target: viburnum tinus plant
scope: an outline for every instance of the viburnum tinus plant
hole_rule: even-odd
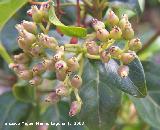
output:
[[[9,64],[9,67],[16,73],[19,78],[27,81],[31,85],[28,87],[36,87],[37,90],[39,85],[41,85],[44,79],[43,74],[47,72],[52,72],[56,75],[57,85],[53,86],[53,90],[49,92],[45,99],[45,101],[53,103],[53,104],[58,102],[65,97],[73,97],[70,107],[69,115],[74,116],[78,114],[80,119],[85,122],[88,127],[92,129],[99,129],[103,130],[112,126],[112,122],[108,126],[108,122],[111,122],[115,119],[120,104],[122,92],[119,89],[126,93],[138,98],[145,97],[147,92],[146,91],[145,78],[142,65],[135,53],[143,47],[140,39],[134,36],[134,31],[126,13],[119,17],[111,10],[108,11],[106,19],[102,20],[101,14],[93,15],[94,16],[90,22],[92,26],[85,27],[80,24],[77,26],[65,26],[60,20],[60,16],[56,15],[54,2],[50,1],[44,3],[39,6],[35,5],[30,6],[32,7],[26,12],[32,19],[32,21],[23,21],[15,26],[19,34],[17,41],[19,46],[24,52],[14,56],[14,63]],[[61,44],[56,38],[48,33],[54,28],[56,28],[57,32],[62,35],[66,35],[71,37],[71,41],[65,41],[65,44]],[[92,116],[96,116],[97,118],[92,118]],[[34,60],[37,62],[32,62]]]

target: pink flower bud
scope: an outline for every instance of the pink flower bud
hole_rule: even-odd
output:
[[[118,68],[118,72],[119,76],[121,76],[123,78],[127,77],[129,73],[129,67],[124,65],[123,65]]]
[[[60,101],[60,96],[55,93],[57,92],[52,91],[54,92],[50,92],[46,98],[45,101],[48,102],[52,102],[50,103],[55,104]]]
[[[20,78],[24,80],[30,80],[33,76],[33,75],[32,71],[28,70],[22,70],[24,71],[20,71],[18,75],[19,77]]]
[[[93,28],[97,31],[99,29],[105,29],[105,24],[102,22],[96,19],[92,19],[92,24]]]
[[[32,72],[33,70],[33,75],[38,75],[44,72],[45,71],[45,67],[44,67],[43,63],[40,63],[36,64],[34,67],[33,65]]]
[[[25,30],[31,33],[36,34],[37,30],[37,27],[35,23],[33,22],[31,22],[23,20],[21,24]]]
[[[119,20],[118,15],[117,17],[113,11],[109,11],[107,19],[110,25],[114,26],[118,24]]]
[[[29,59],[28,55],[25,54],[25,53],[21,53],[17,55],[14,55],[14,60],[15,62],[20,64],[24,64],[28,63],[30,59]]]
[[[97,40],[98,39],[101,41],[107,41],[107,40],[109,37],[109,32],[105,29],[98,29],[96,33]]]
[[[55,69],[58,71],[66,72],[66,71],[68,68],[66,62],[62,60],[61,60],[55,63]]]
[[[29,81],[30,85],[33,86],[37,86],[41,84],[42,82],[42,78],[40,76],[36,76],[34,77],[33,78],[33,79]]]
[[[54,49],[57,47],[58,43],[54,37],[49,37],[49,36],[42,33],[39,35],[38,34],[38,39],[39,41],[44,47]]]
[[[76,114],[80,112],[82,103],[78,101],[73,101],[70,107],[69,116],[71,116],[71,117],[76,115]]]
[[[67,86],[63,85],[65,84],[61,82],[61,83],[58,84],[56,88],[56,94],[62,96],[68,96],[69,94],[69,88],[68,90]]]

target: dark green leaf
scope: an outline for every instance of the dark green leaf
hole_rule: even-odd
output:
[[[30,106],[29,104],[22,103],[16,100],[12,94],[13,93],[9,92],[7,93],[6,93],[0,96],[0,130],[19,130],[21,129],[20,126],[16,126],[5,125],[5,123],[15,123],[24,122],[26,119],[30,111],[29,112]]]
[[[159,80],[160,74],[160,66],[157,64],[152,63],[154,62],[143,62],[144,70],[145,70],[147,86],[149,91],[148,90],[148,95],[143,99],[138,99],[131,97],[131,99],[134,103],[139,114],[142,119],[152,126],[157,128],[160,129],[160,96],[160,84]]]
[[[140,62],[139,59],[135,59],[133,62],[128,65],[129,67],[129,73],[128,77],[124,78],[122,78],[118,75],[117,71],[119,66],[114,60],[112,60],[107,64],[105,64],[107,76],[106,75],[106,80],[108,80],[111,85],[112,83],[112,86],[116,87],[129,94],[136,97],[145,97],[147,93],[146,87],[146,83],[145,78],[143,67]]]
[[[50,125],[48,130],[84,130],[83,125],[81,126],[74,125],[74,122],[78,122],[78,120],[74,117],[70,118],[72,117],[69,117],[68,112],[69,114],[69,104],[64,102],[62,102],[58,103],[59,104],[49,106],[46,110],[42,115],[42,121],[46,123],[61,123],[59,124],[64,123],[67,125],[61,126],[63,125],[59,126],[52,126]],[[73,125],[68,125],[68,121],[71,124]]]
[[[13,86],[13,93],[16,98],[21,101],[26,102],[30,102],[30,103],[35,101],[35,90],[36,88],[32,86],[28,86],[30,85],[25,81],[21,81],[17,83]]]
[[[63,34],[70,36],[81,37],[85,37],[87,33],[87,30],[86,29],[81,27],[67,26],[60,22],[55,13],[54,6],[52,4],[54,3],[51,3],[51,7],[49,11],[49,19],[51,23],[58,27]]]
[[[5,3],[3,0],[1,4],[0,2],[0,13],[1,11],[0,20],[0,31],[3,26],[13,14],[27,2],[27,0],[9,0],[7,1],[5,0]]]
[[[83,85],[80,91],[80,95],[82,98],[83,104],[82,109],[80,115],[80,119],[83,121],[85,121],[85,123],[90,130],[110,130],[110,129],[114,123],[115,120],[117,115],[117,112],[120,106],[121,98],[121,92],[113,86],[112,85],[108,79],[107,80],[108,76],[103,63],[97,62],[91,62],[87,60],[86,61],[84,67],[84,71],[82,76],[83,80]]]

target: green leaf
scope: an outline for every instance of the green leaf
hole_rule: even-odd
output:
[[[75,118],[77,117],[72,117],[72,118],[68,116],[69,110],[70,108],[68,103],[64,102],[60,102],[54,105],[51,105],[42,113],[41,118],[42,122],[47,123],[53,122],[58,123],[66,123],[66,125],[50,126],[52,125],[50,125],[48,130],[84,130],[84,126],[82,125],[76,126],[78,125],[74,125],[74,122],[78,122],[79,121]],[[68,121],[70,124],[72,125],[68,125]]]
[[[54,8],[53,3],[51,3],[51,7],[49,11],[49,19],[51,23],[58,27],[63,34],[70,36],[81,37],[85,37],[87,33],[87,30],[86,29],[81,27],[67,26],[60,22],[55,13],[55,9]]]
[[[29,86],[27,82],[25,81],[21,81],[17,83],[13,86],[13,93],[16,98],[21,101],[29,103],[35,102],[35,90],[36,88],[32,86]]]
[[[21,130],[20,126],[16,126],[5,125],[5,123],[17,123],[25,121],[30,111],[29,112],[30,108],[30,105],[25,103],[22,103],[16,100],[11,92],[7,92],[9,93],[6,93],[0,96],[0,130]]]
[[[0,57],[1,55],[3,59],[9,64],[13,62],[11,58],[4,47],[2,43],[0,41]]]
[[[121,102],[121,92],[113,86],[112,85],[107,79],[108,78],[107,73],[104,66],[105,65],[100,62],[90,61],[86,60],[85,62],[83,75],[82,76],[83,80],[83,84],[82,87],[80,91],[80,95],[82,99],[83,102],[82,109],[79,116],[80,120],[85,122],[85,123],[90,130],[110,130],[116,119],[118,110],[120,106]]]
[[[121,90],[131,95],[139,98],[144,97],[145,97],[147,93],[145,77],[143,67],[139,59],[136,59],[128,65],[129,67],[129,73],[128,77],[124,78],[122,78],[118,75],[117,71],[119,66],[118,63],[113,60],[110,60],[110,62],[106,64],[105,65],[107,75],[106,73],[106,79],[112,86],[116,87]]]
[[[135,105],[136,108],[140,117],[150,125],[156,128],[160,129],[160,96],[160,84],[159,80],[160,74],[160,66],[157,64],[152,63],[154,62],[143,62],[143,65],[145,70],[147,86],[149,91],[148,90],[148,95],[143,99],[138,99],[131,97],[131,99]]]
[[[138,2],[142,13],[144,10],[145,4],[145,0],[138,0]]]
[[[0,13],[1,11],[0,19],[0,31],[4,25],[9,19],[13,14],[14,16],[14,13],[20,9],[25,3],[27,3],[28,0],[12,0],[8,1],[8,0],[4,2],[3,0],[1,4],[0,2]]]

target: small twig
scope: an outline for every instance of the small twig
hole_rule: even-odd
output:
[[[61,9],[61,7],[60,9],[61,5],[60,0],[56,0],[57,6],[56,5],[57,9],[57,16],[59,20],[64,13]]]
[[[50,2],[52,1],[50,0],[49,0],[45,2],[37,2],[32,0],[28,0],[30,4],[40,5],[47,4]]]
[[[140,51],[139,50],[137,54],[140,54],[146,50],[153,42],[154,41],[155,41],[160,34],[160,30],[156,32],[147,42],[147,44],[146,42]]]
[[[81,20],[80,15],[80,5],[79,0],[77,0],[77,25],[80,26],[80,18]]]

